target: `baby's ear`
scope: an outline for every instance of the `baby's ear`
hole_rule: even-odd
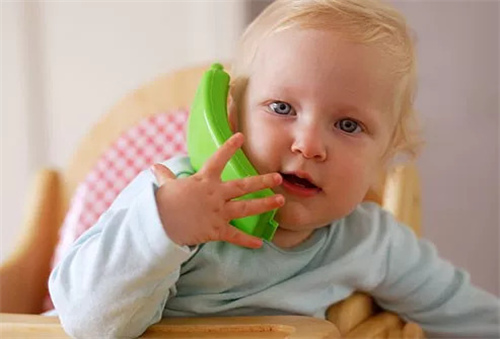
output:
[[[228,96],[228,116],[229,126],[232,132],[235,133],[238,131],[238,108],[233,96],[230,90],[230,94]]]

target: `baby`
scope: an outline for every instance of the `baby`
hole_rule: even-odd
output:
[[[50,293],[65,330],[74,337],[136,337],[163,317],[297,314],[323,318],[329,306],[346,298],[356,291],[364,291],[372,295],[382,307],[422,326],[427,335],[498,337],[500,304],[497,298],[471,285],[468,274],[437,256],[435,248],[427,241],[417,239],[413,232],[375,204],[361,202],[397,153],[416,154],[419,141],[414,124],[415,61],[413,45],[404,19],[394,8],[375,0],[278,0],[271,4],[247,29],[233,64],[229,121],[235,134],[195,174],[187,157],[175,158],[141,173],[119,196],[93,227],[80,238],[51,274],[49,283]],[[231,226],[229,220],[276,209],[279,225],[272,242],[262,241]],[[227,182],[220,181],[221,170],[240,146],[259,172],[258,176]],[[271,187],[277,195],[259,200],[233,200],[241,195]],[[192,174],[188,178],[175,179],[180,172]]]

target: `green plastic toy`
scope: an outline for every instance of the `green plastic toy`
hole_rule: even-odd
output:
[[[231,137],[232,133],[229,126],[227,111],[227,100],[230,76],[223,70],[222,64],[217,63],[212,65],[210,69],[204,73],[197,90],[188,120],[187,135],[187,143],[188,153],[194,170],[198,171],[211,155],[227,140]],[[231,224],[244,232],[270,241],[279,224],[273,219],[277,209],[265,213],[232,220]],[[226,181],[258,175],[257,171],[252,165],[240,148],[226,165],[220,179]],[[245,195],[238,199],[253,199],[266,197],[275,194],[270,188]]]

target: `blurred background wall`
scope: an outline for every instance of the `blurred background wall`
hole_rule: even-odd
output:
[[[417,38],[419,77],[419,91],[417,97],[417,108],[421,114],[426,145],[418,163],[422,181],[423,221],[423,235],[435,243],[440,254],[456,265],[467,269],[471,274],[473,282],[493,293],[499,295],[499,242],[500,210],[499,191],[499,117],[500,113],[499,98],[500,91],[499,84],[499,1],[394,1],[395,6],[401,10],[416,33]]]
[[[5,261],[18,238],[30,183],[36,169],[45,166],[64,167],[81,137],[110,107],[131,90],[163,73],[186,66],[218,60],[229,60],[238,37],[246,25],[269,1],[234,1],[103,2],[1,2],[1,33],[1,227],[0,260]],[[473,282],[498,295],[499,291],[499,100],[499,3],[495,1],[391,1],[406,15],[418,38],[419,88],[417,107],[421,113],[427,145],[418,163],[422,178],[424,235],[436,244],[442,256],[471,272]]]
[[[11,251],[18,236],[30,182],[36,170],[43,166],[65,167],[78,142],[89,129],[110,107],[135,88],[171,70],[215,60],[229,60],[236,41],[245,26],[245,3],[240,1],[221,1],[110,2],[88,1],[70,2],[18,1],[1,4],[2,46],[2,108],[1,236],[1,256],[2,262]]]

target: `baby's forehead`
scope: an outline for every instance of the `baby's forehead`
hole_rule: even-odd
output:
[[[367,46],[346,41],[334,35],[321,32],[299,31],[301,32],[289,32],[269,37],[256,54],[250,73],[250,83],[259,84],[249,88],[256,92],[283,91],[300,94],[316,93],[328,95],[340,93],[348,98],[355,96],[366,98],[376,95],[387,95],[392,89],[394,82],[387,60],[379,55],[376,49]]]
[[[273,34],[264,39],[257,50],[252,63],[251,74],[266,77],[294,78],[298,75],[303,76],[311,75],[319,79],[326,78],[333,78],[344,80],[347,84],[349,80],[376,81],[386,80],[391,77],[393,73],[392,68],[393,60],[378,47],[347,40],[342,34],[330,31],[304,30],[292,29]]]

